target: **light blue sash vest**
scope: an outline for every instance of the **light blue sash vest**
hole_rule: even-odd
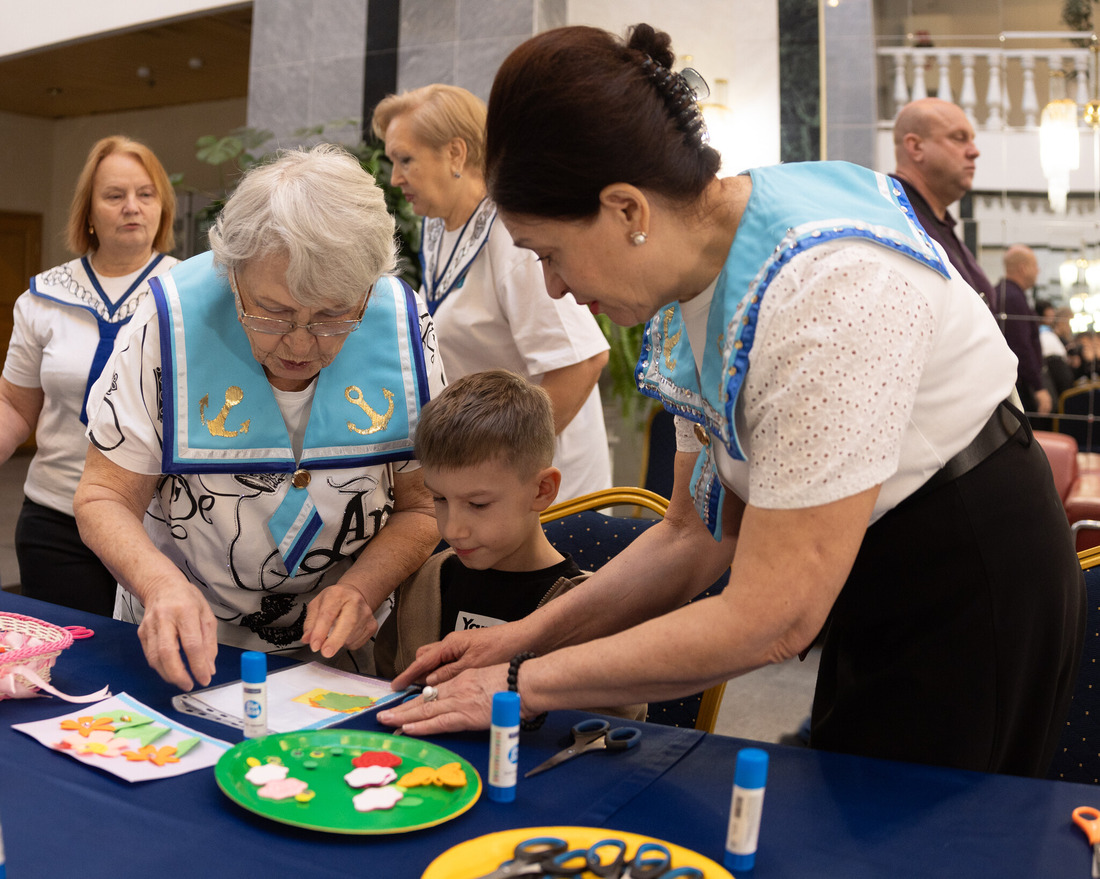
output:
[[[667,410],[687,418],[704,428],[710,441],[697,461],[690,488],[698,514],[716,539],[720,538],[724,489],[718,478],[712,443],[720,441],[734,459],[746,460],[736,429],[734,411],[749,362],[760,304],[772,280],[791,258],[812,246],[842,238],[861,238],[898,251],[948,277],[948,269],[918,220],[900,185],[889,177],[843,161],[782,165],[752,170],[752,193],[717,284],[707,320],[706,339],[715,341],[704,350],[699,375],[678,302],[660,311],[647,324],[635,377],[642,392],[661,401]]]
[[[162,471],[167,474],[208,473],[286,473],[284,499],[268,524],[289,573],[293,573],[322,527],[321,519],[309,495],[309,471],[363,467],[413,458],[412,438],[420,410],[430,396],[413,291],[396,278],[382,277],[375,285],[359,329],[348,335],[339,354],[318,376],[300,462],[295,462],[290,438],[272,388],[238,321],[232,292],[226,277],[215,270],[211,254],[204,253],[178,265],[170,273],[152,280],[151,285],[157,306],[162,349],[163,445]]]

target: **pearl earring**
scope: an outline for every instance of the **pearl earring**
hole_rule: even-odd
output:
[[[630,236],[632,243],[636,246],[640,246],[646,243],[647,237],[646,233],[642,231],[635,231]]]

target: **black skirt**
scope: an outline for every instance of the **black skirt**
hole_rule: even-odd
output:
[[[1066,519],[1045,456],[1025,426],[1013,438],[962,477],[908,499],[869,528],[853,568],[826,624],[812,718],[812,748],[990,772],[1044,777],[1057,745],[1070,701],[1082,646],[1086,613],[1084,581]]]

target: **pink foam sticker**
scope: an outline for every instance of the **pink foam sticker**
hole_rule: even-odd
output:
[[[309,785],[305,782],[294,778],[285,778],[268,782],[256,792],[259,797],[274,800],[280,800],[293,798],[307,790]]]

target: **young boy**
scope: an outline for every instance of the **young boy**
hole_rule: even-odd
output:
[[[415,440],[415,454],[422,467],[425,485],[433,495],[439,532],[450,548],[434,555],[396,590],[394,608],[381,626],[373,648],[377,674],[393,678],[412,662],[419,647],[443,638],[452,631],[489,626],[521,618],[586,578],[572,558],[557,551],[544,535],[539,515],[555,501],[562,473],[551,465],[555,447],[553,416],[549,394],[517,374],[504,370],[491,370],[465,376],[451,384],[423,408]],[[605,712],[640,719],[645,717],[645,705]]]

